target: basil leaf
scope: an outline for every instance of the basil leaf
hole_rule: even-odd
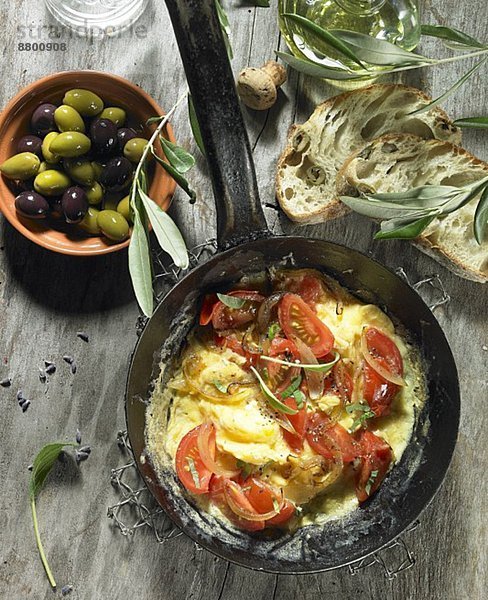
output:
[[[190,125],[192,130],[193,136],[198,147],[201,153],[205,156],[205,150],[202,136],[195,110],[192,98],[190,94],[188,94],[188,108]]]
[[[436,215],[429,215],[414,221],[401,222],[397,224],[392,220],[381,224],[381,230],[375,234],[374,239],[413,239],[419,236],[424,230],[436,217]]]
[[[454,42],[467,47],[476,48],[484,48],[485,46],[471,36],[459,30],[442,26],[430,25],[421,25],[421,34],[425,36],[433,37]]]
[[[474,232],[475,238],[478,244],[481,245],[485,238],[488,231],[488,185],[483,191],[475,212],[474,221]]]
[[[488,59],[487,56],[481,60],[457,81],[445,92],[440,96],[433,100],[429,103],[418,109],[407,114],[410,115],[416,115],[421,114],[430,110],[434,107],[440,104],[459,89],[473,74],[483,66]]]
[[[137,203],[131,203],[134,218],[128,253],[129,269],[132,283],[137,301],[144,314],[148,317],[152,316],[154,306],[152,282],[152,270],[147,232],[143,224]]]
[[[226,295],[226,294],[217,293],[217,296],[222,303],[228,307],[234,309],[239,309],[243,307],[246,303],[246,299],[235,296]]]
[[[289,386],[283,391],[281,395],[283,399],[285,399],[293,395],[294,395],[295,391],[297,391],[302,381],[302,377],[301,376],[297,376],[297,377],[293,379]]]
[[[30,504],[36,542],[41,560],[50,584],[54,590],[56,587],[56,582],[49,566],[40,537],[37,515],[36,502],[36,498],[63,449],[67,446],[76,446],[75,443],[60,442],[58,443],[51,443],[44,446],[39,452],[34,460],[29,487]]]
[[[270,325],[268,331],[267,336],[270,341],[272,341],[276,336],[277,335],[281,328],[279,324],[275,322]]]
[[[305,400],[305,394],[300,390],[296,390],[293,394],[293,396],[296,402],[298,409],[300,409],[303,407]]]
[[[410,64],[423,64],[431,62],[431,59],[403,49],[385,40],[380,39],[358,32],[340,29],[328,30],[333,35],[352,47],[357,57],[363,61],[374,65],[385,66],[390,66]]]
[[[185,173],[195,165],[195,160],[193,156],[183,148],[173,143],[162,136],[160,136],[160,142],[167,160],[175,169],[181,173]]]
[[[484,129],[488,128],[488,117],[470,117],[458,119],[454,121],[454,125],[458,127],[465,128],[477,128]]]
[[[370,407],[368,404],[364,404],[356,403],[358,404],[354,404],[346,405],[346,411],[349,415],[350,414],[357,411],[367,412],[370,411]]]
[[[262,378],[257,370],[252,366],[250,368],[258,380],[262,391],[269,403],[272,408],[279,412],[291,415],[297,414],[298,410],[289,407],[278,399],[268,387]]]
[[[351,48],[349,44],[345,43],[338,37],[333,34],[329,31],[324,29],[312,21],[303,16],[291,13],[282,13],[281,17],[286,20],[289,20],[299,25],[309,32],[316,36],[327,44],[335,49],[343,55],[351,60],[362,68],[366,70],[368,69],[363,63],[355,52]]]
[[[189,265],[189,257],[185,242],[179,229],[169,215],[164,211],[150,198],[139,188],[140,197],[143,203],[154,232],[161,248],[171,256],[176,266],[182,269],[187,269]]]
[[[219,391],[224,394],[227,394],[228,392],[228,385],[223,384],[222,382],[218,380],[214,380],[212,383],[217,389]]]
[[[276,51],[276,55],[282,59],[287,64],[296,70],[306,75],[314,77],[335,80],[359,80],[371,77],[370,73],[365,71],[358,73],[351,71],[348,69],[337,69],[325,66],[315,62],[298,58],[290,54]]]
[[[153,148],[151,148],[151,152],[154,157],[160,166],[162,166],[168,173],[185,192],[190,198],[191,202],[195,202],[196,198],[196,193],[191,189],[187,180],[181,173],[170,164],[164,160],[156,154]]]
[[[377,478],[379,471],[377,470],[372,470],[365,486],[365,491],[368,496],[370,495],[372,486],[373,486]]]
[[[231,32],[228,17],[219,0],[215,0],[218,18],[222,32],[228,56],[231,61],[233,58],[233,52],[232,47],[230,41],[230,36]]]

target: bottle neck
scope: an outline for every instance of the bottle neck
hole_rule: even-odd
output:
[[[386,0],[335,0],[336,4],[346,11],[356,16],[369,16],[374,14],[378,12],[383,6],[386,2]]]

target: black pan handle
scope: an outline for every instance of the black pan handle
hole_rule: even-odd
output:
[[[214,0],[166,0],[182,59],[200,127],[213,186],[217,210],[217,230],[219,247],[224,249],[245,241],[270,235],[260,202],[254,166],[249,142],[238,100],[232,71],[227,55]]]

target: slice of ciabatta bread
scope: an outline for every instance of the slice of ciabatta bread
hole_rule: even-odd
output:
[[[424,140],[416,136],[405,134],[389,134],[375,140],[348,158],[338,174],[336,183],[338,196],[358,196],[360,192],[377,193],[401,192],[413,188],[426,185],[445,185],[460,186],[480,180],[488,176],[488,165],[457,145],[437,140]],[[462,208],[441,218],[435,219],[414,242],[417,247],[457,274],[467,279],[482,282],[488,281],[488,241],[481,245],[476,242],[473,231],[474,214],[479,199],[479,195]]]
[[[432,100],[418,89],[401,85],[377,84],[362,89],[349,92],[333,97],[317,107],[307,122],[291,127],[287,145],[278,162],[276,178],[276,195],[282,209],[291,220],[305,224],[315,223],[338,217],[349,212],[348,208],[338,200],[335,191],[335,182],[337,173],[347,157],[373,139],[387,133],[411,133],[427,139],[437,138],[459,144],[461,140],[460,130],[451,123],[445,112],[436,107],[418,115],[408,115]]]

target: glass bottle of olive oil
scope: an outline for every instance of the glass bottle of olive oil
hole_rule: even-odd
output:
[[[353,70],[357,70],[359,66],[319,38],[291,20],[283,18],[283,13],[294,13],[305,17],[326,30],[345,29],[361,33],[396,44],[406,50],[413,50],[420,40],[420,25],[418,0],[279,0],[279,16],[280,28],[289,48],[294,55],[300,58],[306,58],[330,67],[345,65]],[[369,84],[373,78],[359,82],[330,82],[341,87],[356,87]]]

